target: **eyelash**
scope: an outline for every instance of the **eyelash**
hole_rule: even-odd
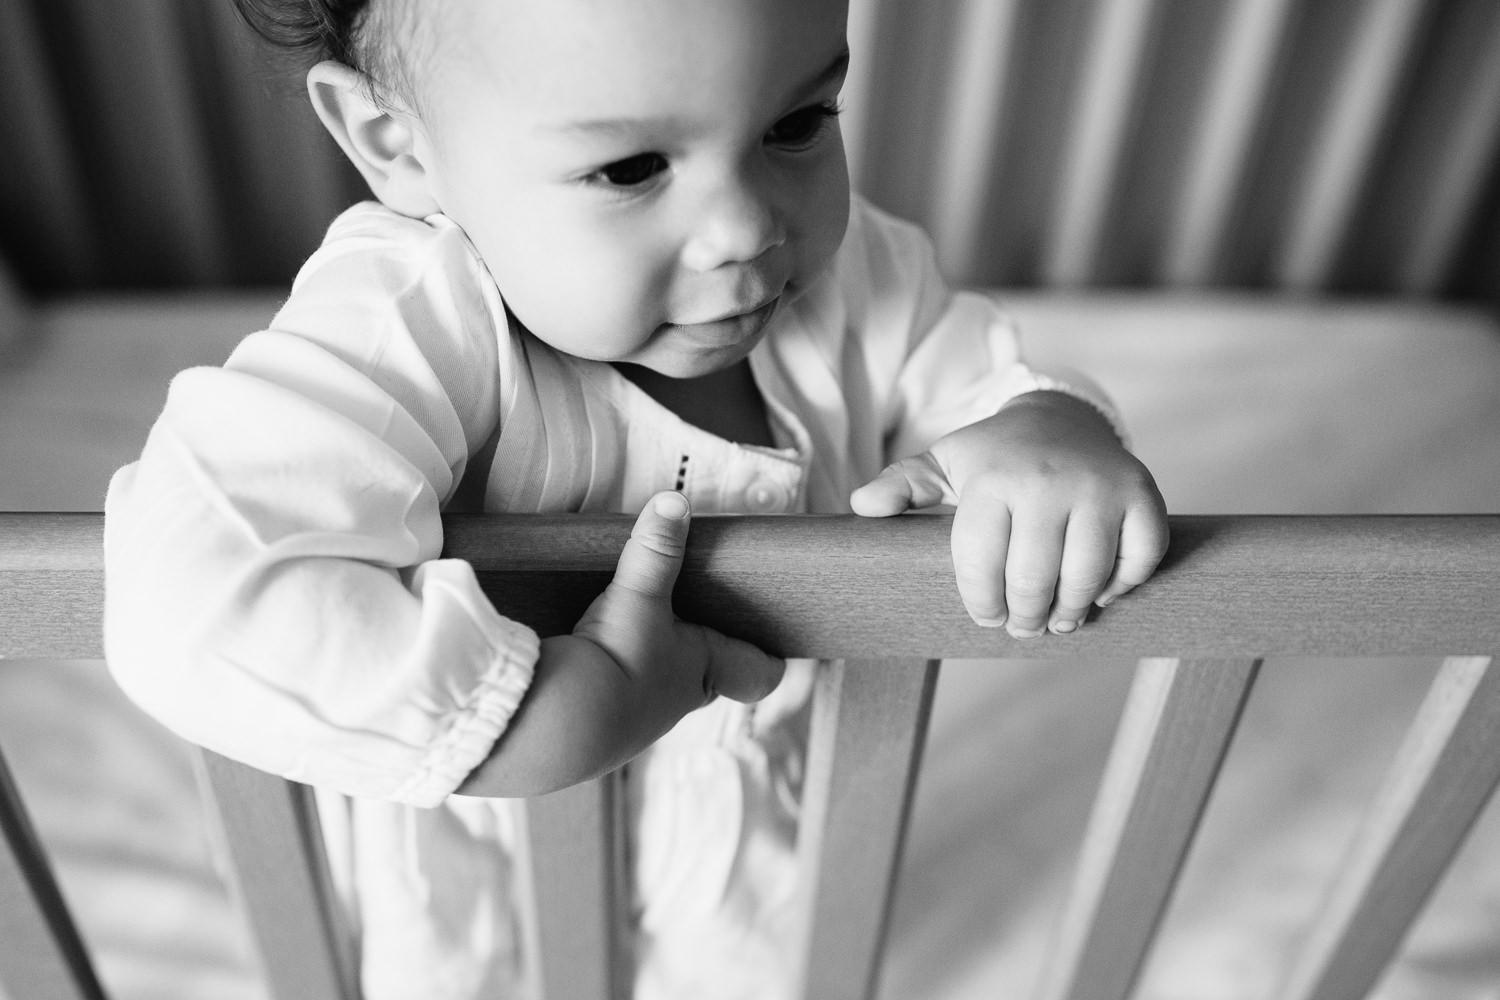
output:
[[[766,136],[768,142],[790,152],[806,151],[816,146],[842,111],[842,105],[833,99],[796,110],[776,122]],[[622,195],[636,192],[670,167],[666,157],[659,153],[650,152],[635,155],[605,165],[584,177],[584,182]],[[803,126],[795,135],[781,139],[774,138],[777,130],[794,121]]]
[[[625,191],[638,188],[668,168],[668,164],[665,157],[658,153],[645,153],[629,157],[606,165],[588,176],[586,180],[604,187]],[[636,170],[645,169],[647,173],[635,180],[622,180],[619,175],[624,174],[629,177],[632,167]]]
[[[777,142],[780,146],[794,151],[812,148],[821,140],[842,111],[842,104],[836,100],[829,100],[796,110],[778,121],[767,134],[768,141],[778,128],[795,119],[805,119],[804,134],[785,141]]]

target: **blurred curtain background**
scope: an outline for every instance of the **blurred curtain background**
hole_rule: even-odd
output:
[[[951,275],[962,283],[1025,287],[1202,287],[1420,296],[1500,302],[1500,4],[1492,0],[851,0],[851,41],[855,48],[845,121],[857,186],[879,204],[928,226]],[[259,44],[238,22],[228,0],[0,0],[0,106],[9,150],[0,160],[0,255],[26,291],[43,296],[104,289],[285,285],[338,209],[363,196],[363,185],[319,129],[302,95],[299,69]]]

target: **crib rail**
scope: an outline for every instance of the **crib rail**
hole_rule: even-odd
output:
[[[1279,996],[1290,999],[1363,996],[1378,979],[1500,778],[1500,679],[1488,654],[1500,645],[1500,515],[1344,517],[1173,517],[1173,544],[1158,576],[1072,635],[1022,643],[969,624],[953,587],[945,516],[911,516],[882,522],[843,517],[698,518],[677,592],[679,612],[786,655],[853,656],[818,682],[800,841],[806,931],[796,969],[803,997],[870,996],[921,747],[937,656],[1141,657],[1038,994],[1045,999],[1127,997],[1150,948],[1263,657],[1277,655],[1448,655],[1425,700]],[[533,925],[549,929],[532,940],[548,997],[621,996],[629,971],[616,940],[623,903],[613,784],[607,780],[527,803]],[[447,517],[448,554],[470,559],[497,606],[548,633],[565,629],[607,578],[630,524],[628,517]],[[101,580],[98,515],[0,514],[0,656],[98,656]],[[329,958],[331,932],[286,934],[290,920],[328,928],[328,895],[317,878],[272,879],[264,868],[240,882],[246,908],[284,996],[353,996],[346,967]],[[255,802],[286,802],[287,782],[209,756],[207,771],[229,815],[265,816]],[[278,831],[232,819],[228,831],[265,863],[268,835],[308,843],[308,813],[284,807]],[[0,980],[42,975],[36,955],[0,934]],[[47,881],[44,863],[11,849],[29,886]],[[65,982],[50,996],[90,995]]]
[[[1126,596],[1076,634],[1025,643],[970,624],[953,587],[946,517],[913,516],[877,521],[848,516],[696,517],[676,597],[680,614],[757,642],[775,654],[808,656],[1073,658],[1081,655],[1266,656],[1378,656],[1483,653],[1500,643],[1500,515],[1173,516],[1171,546],[1149,589]],[[565,631],[608,579],[631,522],[613,515],[446,516],[447,554],[469,559],[496,606],[548,634]],[[94,514],[0,513],[0,657],[102,657],[102,516]]]

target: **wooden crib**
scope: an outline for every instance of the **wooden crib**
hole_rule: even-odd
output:
[[[884,522],[847,517],[707,517],[696,520],[676,594],[680,613],[783,654],[842,659],[824,669],[817,685],[799,842],[802,934],[793,997],[871,997],[938,665],[934,657],[1142,657],[1117,731],[1036,997],[1102,1000],[1129,997],[1198,827],[1263,656],[1442,655],[1446,658],[1277,996],[1285,1000],[1360,998],[1376,983],[1500,778],[1500,676],[1490,655],[1500,644],[1500,516],[1176,516],[1171,548],[1159,575],[1072,635],[1023,644],[969,623],[953,588],[947,517],[912,515]],[[239,888],[274,996],[286,1000],[357,997],[308,789],[204,752],[201,768],[222,816]],[[629,958],[617,948],[624,904],[617,790],[607,779],[525,803],[527,942],[545,997],[583,1000],[628,996]],[[471,559],[496,606],[548,634],[566,629],[608,579],[632,521],[619,516],[448,516],[446,554]],[[0,656],[99,656],[101,517],[90,514],[0,514]],[[0,858],[0,981],[17,998],[88,998],[102,995],[12,783],[6,778],[0,802],[6,849]]]
[[[1127,997],[1150,950],[1263,656],[1448,656],[1278,997],[1361,997],[1376,981],[1496,783],[1500,760],[1500,518],[1493,516],[1174,516],[1172,552],[1158,576],[1074,635],[1020,644],[970,625],[954,593],[944,517],[912,516],[880,523],[833,518],[698,519],[678,592],[682,613],[785,654],[850,658],[822,673],[802,824],[804,934],[795,990],[812,999],[869,996],[917,772],[937,657],[1056,658],[1141,657],[1042,979],[1042,999]],[[1268,321],[1284,345],[1330,326],[1322,313],[1288,325],[1276,294],[1347,293],[1493,300],[1500,224],[1500,9],[1490,0],[922,0],[852,0],[845,133],[858,188],[880,205],[927,225],[954,281],[1012,289],[1249,289],[1251,308],[1211,301],[1204,310],[1242,315],[1242,341],[1263,345]],[[102,289],[284,284],[336,212],[365,191],[295,96],[269,101],[261,58],[238,36],[228,2],[20,0],[0,5],[0,98],[18,155],[0,178],[0,236],[17,281],[0,272],[0,350],[32,347],[7,288],[16,283],[49,296]],[[307,790],[208,755],[200,770],[215,795],[269,983],[282,1000],[355,996]],[[620,997],[629,971],[615,944],[624,906],[614,783],[608,780],[527,803],[531,955],[551,1000]],[[100,517],[96,514],[0,514],[0,656],[99,657]],[[627,520],[448,518],[449,554],[474,560],[500,606],[547,631],[561,630],[609,575]],[[14,788],[0,765],[0,983],[12,998],[96,997],[102,994]],[[73,311],[74,357],[92,359],[125,394],[158,403],[166,374],[187,363],[213,363],[269,313],[258,300],[213,330],[114,303],[106,316]],[[76,419],[40,393],[32,402],[54,442],[119,434],[117,466],[144,434],[132,421]],[[1151,307],[1107,360],[1160,345],[1162,310]],[[1405,325],[1436,354],[1458,346],[1440,321]],[[20,394],[1,365],[0,432]],[[96,510],[106,467],[74,495]],[[1093,308],[1117,333],[1131,310]],[[162,371],[126,373],[154,350]],[[1494,342],[1492,321],[1467,340]]]

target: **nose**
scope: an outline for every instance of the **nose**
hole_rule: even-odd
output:
[[[768,179],[756,176],[750,171],[743,171],[736,175],[725,177],[692,206],[689,221],[689,237],[683,249],[683,262],[691,271],[707,272],[724,265],[750,262],[786,241],[786,228],[774,203]]]

